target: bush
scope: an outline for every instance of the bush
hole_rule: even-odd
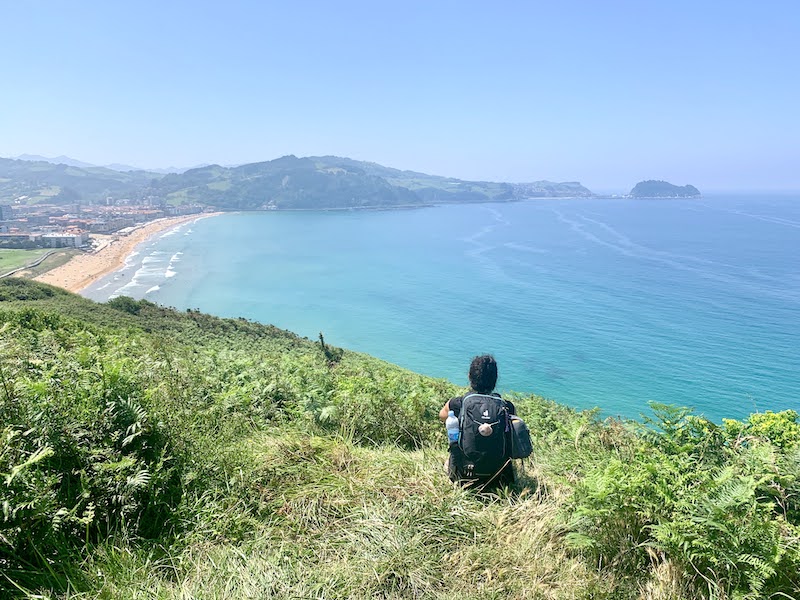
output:
[[[791,441],[793,416],[768,417],[769,428],[762,417],[753,416],[747,424],[728,421],[723,429],[684,410],[655,404],[655,419],[638,433],[637,449],[628,457],[587,458],[586,476],[574,484],[570,505],[571,544],[605,567],[621,568],[632,575],[646,573],[649,564],[668,561],[681,566],[693,588],[718,597],[766,597],[800,587],[800,528],[800,468],[797,454]],[[758,443],[741,444],[743,431],[762,433]]]

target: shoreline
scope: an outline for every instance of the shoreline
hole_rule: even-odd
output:
[[[38,276],[34,280],[56,286],[73,293],[79,293],[103,277],[125,266],[126,259],[138,246],[158,234],[185,223],[217,215],[222,213],[216,212],[162,218],[150,221],[136,228],[127,235],[113,234],[92,237],[100,240],[99,244],[93,251],[73,257],[66,263]]]

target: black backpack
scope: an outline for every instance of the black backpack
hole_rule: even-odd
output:
[[[463,456],[457,469],[461,478],[489,480],[499,473],[510,459],[510,450],[507,446],[507,435],[510,431],[510,422],[507,405],[499,396],[472,393],[463,397],[459,418],[459,428],[460,432],[458,446]]]

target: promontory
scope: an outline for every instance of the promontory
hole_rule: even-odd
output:
[[[700,192],[696,187],[691,185],[679,186],[674,185],[665,181],[657,180],[647,180],[638,183],[631,191],[629,195],[635,198],[693,198],[702,196]]]

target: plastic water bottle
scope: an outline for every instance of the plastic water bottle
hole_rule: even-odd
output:
[[[455,417],[453,410],[450,410],[447,418],[445,422],[449,443],[457,443],[459,439],[459,423],[457,417]]]

